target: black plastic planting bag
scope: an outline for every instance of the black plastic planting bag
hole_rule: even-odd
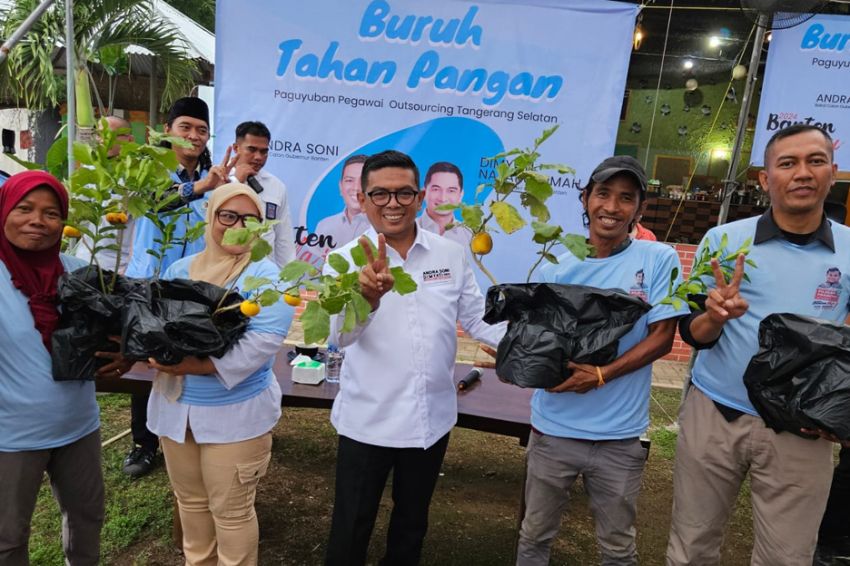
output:
[[[523,387],[548,388],[561,384],[571,373],[567,368],[567,361],[597,365],[604,365],[616,359],[619,341],[651,307],[640,299],[616,290],[602,289],[587,286],[535,283],[531,284],[508,284],[493,286],[488,290],[484,320],[491,324],[503,321],[509,321],[508,329],[497,350],[496,371],[501,380]]]
[[[111,361],[94,357],[95,351],[117,351],[120,345],[109,340],[109,336],[119,336],[121,332],[123,297],[136,282],[118,276],[115,294],[107,295],[100,291],[100,277],[96,268],[89,266],[61,276],[58,283],[58,299],[61,306],[61,313],[59,325],[52,335],[51,347],[52,371],[55,380],[93,380],[96,369]],[[110,281],[113,275],[111,271],[103,271],[104,281]]]
[[[94,357],[95,351],[116,351],[120,346],[109,340],[109,336],[121,336],[120,348],[126,358],[144,361],[152,357],[165,364],[178,363],[185,355],[208,356],[221,356],[245,331],[249,320],[236,308],[211,316],[227,290],[207,283],[187,280],[165,281],[117,277],[113,294],[106,294],[101,291],[100,278],[96,269],[87,267],[63,275],[59,280],[58,293],[62,313],[59,326],[52,336],[52,371],[55,380],[92,380],[97,368],[111,361]],[[237,305],[242,299],[238,293],[229,293],[221,306]],[[103,272],[104,281],[111,281],[112,272]]]
[[[125,356],[138,360],[145,360],[151,356],[164,365],[176,364],[188,355],[200,357],[211,356],[220,357],[241,337],[248,325],[248,319],[236,308],[226,310],[212,316],[216,308],[237,305],[243,300],[239,294],[208,283],[183,279],[175,279],[168,281],[152,281],[127,295],[123,321],[122,348]]]
[[[751,360],[744,375],[744,380],[750,400],[767,425],[777,431],[788,431],[802,436],[800,428],[827,430],[843,440],[850,440],[850,327],[838,323],[792,314],[782,313],[769,315],[761,323],[759,329],[759,351]]]

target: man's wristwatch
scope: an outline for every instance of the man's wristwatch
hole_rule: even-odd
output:
[[[192,201],[201,197],[195,193],[194,188],[194,182],[187,182],[180,185],[179,193],[182,199],[186,201]]]

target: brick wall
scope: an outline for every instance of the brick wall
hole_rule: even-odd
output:
[[[673,244],[677,252],[683,268],[683,279],[689,276],[697,247],[697,245],[689,244]],[[681,340],[677,330],[671,352],[661,359],[679,362],[686,362],[690,359],[691,348]]]

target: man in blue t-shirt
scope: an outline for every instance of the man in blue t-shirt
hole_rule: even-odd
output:
[[[722,538],[741,485],[749,471],[754,528],[753,565],[811,566],[818,528],[826,504],[832,473],[832,444],[824,438],[806,438],[790,432],[775,432],[767,427],[750,402],[742,377],[753,355],[757,353],[759,323],[771,313],[788,312],[840,322],[847,319],[850,285],[847,275],[850,264],[850,230],[824,216],[824,202],[835,179],[832,138],[814,126],[796,125],[776,132],[765,148],[765,169],[758,174],[761,185],[770,195],[771,206],[763,215],[716,227],[708,232],[700,245],[716,251],[725,237],[728,249],[733,251],[750,239],[753,245],[749,256],[759,267],[749,270],[749,282],[742,282],[743,266],[740,258],[733,280],[726,282],[715,260],[714,265],[716,287],[707,295],[704,312],[694,313],[680,322],[679,329],[684,340],[699,350],[692,373],[692,384],[680,412],[674,476],[674,498],[671,531],[667,552],[667,565],[713,565],[719,563]],[[825,272],[830,287],[823,287]]]
[[[517,565],[547,564],[573,482],[581,475],[590,498],[603,564],[637,564],[635,519],[637,498],[647,452],[638,439],[649,425],[649,400],[652,362],[671,351],[677,317],[687,314],[685,310],[678,312],[673,306],[657,304],[667,295],[672,270],[681,270],[677,254],[671,247],[657,242],[632,240],[628,237],[645,205],[647,181],[643,167],[632,157],[611,157],[599,164],[581,195],[594,256],[581,261],[568,252],[542,270],[543,281],[618,289],[656,305],[620,340],[617,359],[602,367],[568,362],[573,374],[560,385],[549,390],[536,390],[532,398],[532,431],[527,454],[526,511],[520,531]]]

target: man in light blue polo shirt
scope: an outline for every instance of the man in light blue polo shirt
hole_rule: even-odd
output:
[[[637,564],[635,519],[637,498],[647,453],[638,438],[648,428],[651,363],[671,350],[677,318],[687,313],[660,303],[638,320],[631,331],[620,340],[617,359],[603,367],[569,363],[573,375],[554,389],[535,391],[531,403],[532,434],[529,442],[525,516],[521,527],[517,559],[517,566],[548,564],[551,545],[557,533],[573,482],[581,475],[589,495],[603,564]],[[645,205],[647,178],[641,165],[631,157],[611,157],[599,164],[581,195],[589,231],[589,241],[595,248],[594,256],[581,261],[568,252],[541,271],[545,282],[573,284],[619,289],[654,305],[667,295],[672,270],[682,273],[677,254],[671,247],[657,242],[632,240],[628,237]]]
[[[766,427],[749,400],[742,376],[758,347],[759,322],[772,313],[788,312],[840,322],[847,318],[850,293],[850,229],[826,218],[823,205],[835,178],[832,140],[825,132],[812,126],[798,125],[778,131],[767,144],[759,181],[771,197],[771,206],[762,216],[735,222],[711,229],[700,244],[716,250],[725,234],[730,251],[751,240],[753,245],[749,256],[759,267],[748,270],[749,282],[742,282],[739,273],[728,283],[716,272],[717,287],[708,294],[705,312],[695,313],[680,322],[679,329],[684,340],[699,350],[692,374],[692,386],[680,411],[674,479],[674,498],[671,530],[667,553],[667,565],[719,565],[722,536],[742,483],[749,472],[754,525],[753,565],[811,566],[820,520],[827,501],[832,473],[832,444],[825,439],[800,437],[794,432],[776,432]],[[822,287],[825,273],[841,273],[836,286]]]

